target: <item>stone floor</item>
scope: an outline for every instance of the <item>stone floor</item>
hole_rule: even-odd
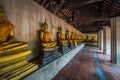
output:
[[[79,52],[64,68],[52,79],[55,80],[120,80],[120,66],[118,65],[113,64],[109,62],[110,58],[110,56],[101,54],[101,52],[99,52],[99,50],[95,47],[91,47],[87,46],[85,47],[80,51]]]

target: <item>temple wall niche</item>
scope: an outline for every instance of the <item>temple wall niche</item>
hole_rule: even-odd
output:
[[[12,24],[15,25],[14,34],[15,32],[15,40],[19,41],[28,42],[30,46],[29,47],[31,50],[32,48],[33,53],[37,53],[38,49],[39,49],[38,45],[39,35],[40,26],[43,22],[44,24],[45,18],[47,22],[49,27],[49,31],[51,36],[51,40],[55,41],[56,40],[56,36],[57,28],[60,24],[63,28],[63,32],[64,34],[67,29],[69,29],[71,33],[71,31],[75,32],[80,33],[80,32],[67,23],[50,12],[48,11],[37,3],[35,1],[31,0],[0,0],[0,4],[4,7],[6,15],[7,15],[7,17]]]

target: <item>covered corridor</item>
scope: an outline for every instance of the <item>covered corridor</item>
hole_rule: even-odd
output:
[[[98,48],[89,46],[85,46],[81,51],[79,51],[77,55],[62,69],[53,79],[54,80],[120,80],[120,65],[117,65],[110,62],[110,56],[102,54]]]
[[[120,0],[0,0],[0,80],[120,80]]]

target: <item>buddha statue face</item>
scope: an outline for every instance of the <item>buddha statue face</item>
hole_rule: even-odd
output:
[[[48,31],[48,25],[45,25],[44,30],[44,31]]]

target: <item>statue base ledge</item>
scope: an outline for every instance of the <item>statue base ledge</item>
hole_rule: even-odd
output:
[[[71,44],[67,43],[69,44],[65,44],[59,45],[59,47],[58,51],[62,53],[63,54],[64,54],[70,51],[70,46],[69,45]]]
[[[38,56],[39,61],[37,62],[40,62],[41,65],[45,65],[49,63],[62,55],[59,51],[58,53],[58,46],[54,47],[56,48],[44,49],[40,48],[39,58]]]

